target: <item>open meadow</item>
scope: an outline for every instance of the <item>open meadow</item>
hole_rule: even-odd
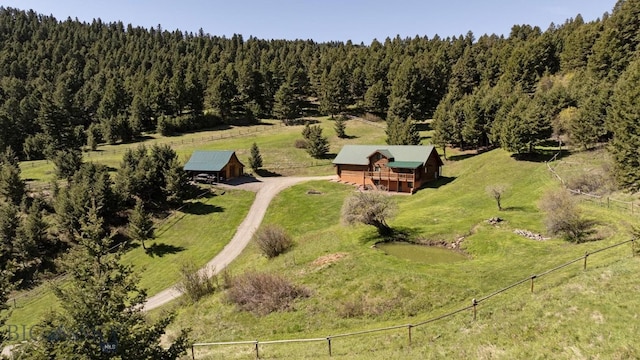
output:
[[[447,264],[417,263],[387,255],[373,246],[379,240],[374,228],[345,226],[340,223],[340,206],[354,188],[329,182],[314,182],[299,185],[285,191],[273,201],[264,223],[281,225],[295,238],[293,250],[271,260],[261,255],[255,246],[249,247],[229,269],[232,276],[249,271],[278,273],[310,290],[312,296],[296,301],[291,310],[261,316],[239,311],[227,301],[223,291],[192,305],[177,303],[178,318],[174,327],[191,327],[196,342],[271,340],[315,338],[316,342],[260,345],[260,358],[315,358],[328,356],[326,337],[396,325],[415,324],[469,306],[474,298],[479,299],[507,286],[580,257],[586,253],[629,239],[628,224],[638,222],[628,213],[610,210],[587,202],[581,208],[589,219],[597,219],[595,240],[576,245],[557,238],[537,241],[514,234],[516,228],[544,234],[543,215],[538,208],[538,201],[544,192],[559,185],[544,163],[517,161],[501,149],[446,163],[443,179],[411,196],[396,196],[401,210],[390,225],[409,234],[413,240],[454,242],[463,238],[461,246],[469,260]],[[639,260],[632,257],[631,245],[627,244],[589,257],[588,269],[584,270],[582,261],[537,279],[532,294],[528,281],[481,304],[475,322],[471,310],[413,329],[412,346],[408,346],[407,327],[385,332],[333,338],[332,355],[339,358],[564,358],[589,357],[626,358],[639,356],[637,348],[629,345],[636,330],[634,306]],[[195,347],[196,358],[248,358],[255,356],[253,344]],[[509,184],[509,190],[503,198],[504,211],[498,211],[494,200],[485,193],[485,186],[497,183]],[[505,220],[495,225],[488,224],[486,220],[498,216]]]

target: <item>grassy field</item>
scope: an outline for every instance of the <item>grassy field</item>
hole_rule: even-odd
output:
[[[101,145],[96,152],[85,152],[85,160],[104,164],[114,169],[119,167],[122,157],[127,148],[135,148],[142,144],[149,146],[156,144],[168,144],[176,151],[182,161],[186,162],[194,150],[235,150],[240,161],[248,167],[251,144],[255,141],[261,150],[265,169],[281,175],[321,175],[332,173],[331,159],[312,159],[304,149],[294,148],[295,139],[301,139],[302,125],[290,126],[282,126],[282,121],[270,120],[263,120],[261,124],[249,127],[230,127],[226,129],[194,133],[171,137],[166,137],[155,134],[148,134],[145,140],[139,143],[110,145]],[[335,135],[333,121],[326,118],[313,119],[323,128],[324,135],[328,137],[330,144],[330,154],[335,155],[344,144],[350,143],[354,144],[384,143],[385,135],[383,129],[355,120],[347,121],[347,133],[351,138],[342,140]],[[22,176],[33,186],[38,186],[51,181],[54,177],[54,167],[51,162],[44,160],[21,162]]]
[[[179,314],[176,327],[192,327],[195,341],[265,340],[320,337],[393,325],[416,323],[470,305],[473,298],[480,298],[506,286],[581,256],[585,253],[627,239],[625,224],[632,221],[627,214],[585,204],[586,216],[599,220],[598,234],[605,239],[575,245],[556,239],[539,242],[512,233],[517,228],[543,233],[542,216],[537,207],[538,198],[547,189],[558,185],[548,172],[544,163],[516,161],[501,149],[460,160],[447,163],[443,180],[411,196],[397,196],[401,213],[390,225],[404,230],[416,239],[452,241],[464,237],[462,246],[470,259],[463,262],[433,265],[416,263],[386,255],[371,246],[378,240],[373,229],[364,226],[348,227],[340,224],[339,213],[343,199],[354,190],[339,184],[324,182],[302,184],[285,191],[272,204],[264,222],[280,224],[294,236],[296,244],[293,250],[273,260],[267,260],[252,246],[229,268],[233,275],[251,271],[277,272],[313,291],[310,298],[297,301],[293,311],[260,316],[238,311],[226,301],[223,293],[213,295],[193,306],[177,304]],[[534,294],[529,293],[529,283],[481,304],[476,322],[468,311],[442,321],[414,329],[412,347],[407,346],[407,328],[379,334],[333,339],[333,356],[341,358],[576,358],[584,357],[625,358],[640,355],[630,340],[639,325],[628,325],[635,317],[638,259],[631,258],[629,245],[591,256],[587,270],[582,272],[582,262],[537,280]],[[262,358],[314,358],[327,356],[327,342],[317,343],[262,345]],[[252,345],[197,349],[198,358],[246,358],[254,356]],[[485,185],[507,183],[510,189],[503,202],[506,211],[498,212],[495,202],[485,194]],[[490,225],[484,220],[497,215],[506,220],[498,225]],[[308,195],[310,189],[321,191],[322,195]],[[619,300],[625,307],[611,306]]]

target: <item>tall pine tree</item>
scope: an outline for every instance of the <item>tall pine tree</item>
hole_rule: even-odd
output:
[[[166,327],[172,322],[173,315],[165,316],[150,324],[145,317],[142,308],[146,298],[146,292],[138,287],[138,279],[130,266],[124,265],[119,261],[123,250],[109,251],[110,239],[104,232],[102,221],[94,207],[90,208],[87,219],[83,224],[79,240],[81,245],[70,255],[67,265],[68,279],[64,285],[56,286],[54,291],[61,305],[60,310],[52,312],[38,327],[41,331],[38,339],[23,345],[25,357],[36,360],[56,358],[79,359],[105,359],[109,358],[132,359],[176,359],[186,351],[188,340],[188,331],[183,330],[169,348],[165,349],[160,344],[160,338],[165,332]]]
[[[606,118],[608,127],[614,134],[609,148],[614,160],[614,174],[617,181],[622,187],[631,191],[640,191],[640,157],[637,152],[640,147],[640,105],[638,101],[640,97],[640,60],[636,60],[629,66],[616,85],[611,100],[611,107]]]

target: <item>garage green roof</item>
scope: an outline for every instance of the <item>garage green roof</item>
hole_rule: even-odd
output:
[[[341,150],[333,161],[333,164],[350,165],[368,165],[370,156],[377,152],[383,154],[389,158],[394,159],[388,166],[395,164],[397,168],[403,167],[402,165],[407,165],[407,168],[416,168],[422,164],[426,163],[432,152],[436,152],[434,146],[430,145],[425,146],[419,145],[345,145]],[[392,156],[385,155],[388,154]]]
[[[234,151],[222,150],[224,151],[194,151],[191,157],[184,167],[184,171],[190,171],[213,172],[220,171],[227,165],[234,153]]]

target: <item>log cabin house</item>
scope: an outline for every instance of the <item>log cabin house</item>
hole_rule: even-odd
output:
[[[441,174],[442,162],[439,155],[433,146],[407,145],[345,145],[333,161],[340,181],[368,188],[376,188],[394,192],[413,193],[427,182],[437,179]]]
[[[216,181],[222,181],[242,176],[244,172],[244,165],[238,159],[234,151],[223,150],[221,151],[194,151],[189,161],[185,164],[184,169],[192,179],[199,174],[206,174],[214,177]]]

